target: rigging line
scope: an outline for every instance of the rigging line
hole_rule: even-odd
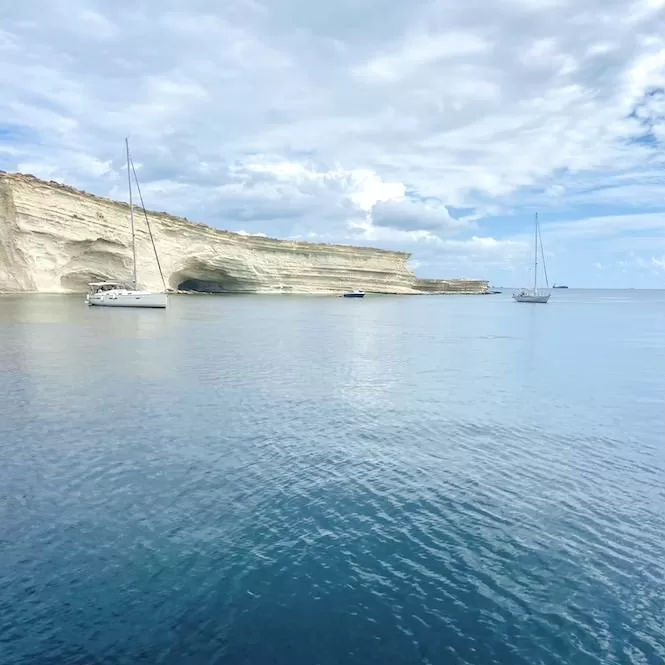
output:
[[[540,224],[538,224],[538,234],[541,254],[544,273],[545,278],[546,282],[546,286],[549,290],[549,284],[544,254],[542,239],[542,232],[540,229]]]
[[[130,157],[130,162],[141,204],[151,241],[164,290],[166,291],[166,285],[154,239],[149,222],[137,176],[133,161]]]

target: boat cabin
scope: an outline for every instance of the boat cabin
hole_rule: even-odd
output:
[[[124,290],[128,287],[123,283],[119,282],[107,281],[102,282],[95,282],[89,283],[89,293],[92,294],[96,293],[100,293],[113,290]]]

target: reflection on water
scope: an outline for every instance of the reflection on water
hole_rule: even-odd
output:
[[[356,664],[433,663],[517,665],[586,663],[639,665],[664,662],[665,406],[665,294],[575,292],[556,293],[546,306],[519,305],[507,294],[494,297],[368,297],[361,301],[321,297],[171,297],[167,311],[88,308],[80,297],[0,297],[0,590],[0,663],[188,663]]]

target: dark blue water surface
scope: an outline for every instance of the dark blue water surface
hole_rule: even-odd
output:
[[[172,297],[167,312],[87,308],[80,297],[0,297],[0,664],[273,664],[287,665],[492,664],[660,664],[665,663],[665,292],[590,292],[567,290],[542,307],[512,303],[510,296],[337,299],[318,297]]]

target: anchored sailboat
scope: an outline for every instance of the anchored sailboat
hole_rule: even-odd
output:
[[[102,282],[94,282],[89,284],[90,290],[86,297],[88,305],[93,306],[151,308],[167,308],[167,296],[162,272],[153,238],[134,167],[130,155],[127,137],[125,140],[127,164],[127,173],[129,193],[130,221],[132,241],[133,277],[131,288],[121,282],[110,281]],[[138,291],[137,270],[135,225],[131,175],[133,171],[146,223],[153,247],[157,263],[164,287],[164,292]]]
[[[538,213],[535,213],[535,220],[534,245],[534,280],[532,289],[523,289],[513,294],[514,300],[518,302],[533,303],[547,303],[551,294],[544,291],[538,290],[537,284],[538,274],[538,254],[539,246],[541,252],[544,272],[547,287],[549,288],[544,258],[544,254],[542,248],[542,239],[539,228]]]

